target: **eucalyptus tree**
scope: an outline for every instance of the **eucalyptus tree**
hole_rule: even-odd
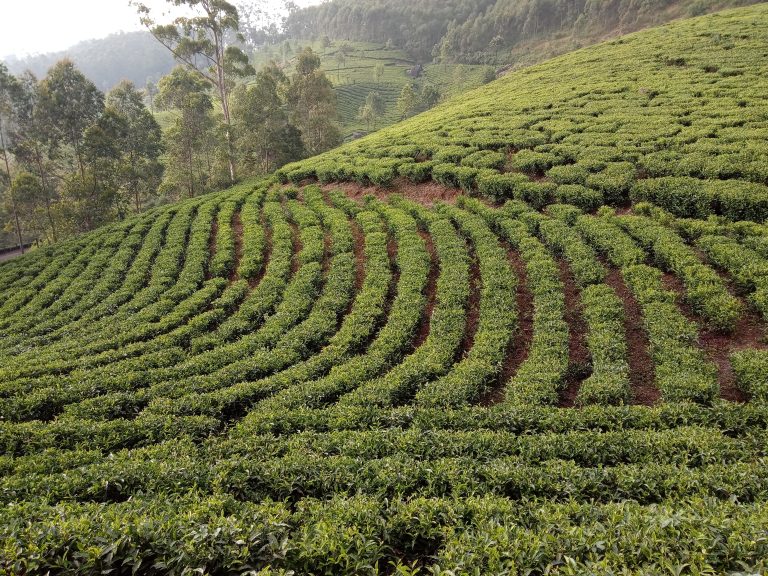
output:
[[[321,153],[339,144],[341,137],[336,122],[338,116],[335,93],[331,83],[320,68],[320,57],[309,48],[305,48],[300,52],[287,94],[290,121],[301,131],[304,146],[310,155]]]
[[[131,82],[124,81],[107,94],[107,110],[115,114],[124,121],[124,130],[117,135],[117,144],[120,151],[120,158],[118,175],[120,188],[133,201],[136,212],[142,210],[143,203],[159,186],[163,170],[159,158],[162,151],[162,130],[152,114],[147,109],[143,101],[142,95]]]
[[[48,229],[45,236],[50,232],[50,238],[55,242],[58,238],[58,228],[53,210],[56,197],[56,181],[61,172],[59,165],[63,156],[52,118],[53,114],[47,105],[51,105],[51,98],[41,99],[41,83],[32,73],[26,73],[18,78],[18,98],[15,109],[15,123],[11,132],[11,150],[18,165],[29,174],[34,175],[39,181],[39,189],[36,188],[36,198],[41,199],[44,204],[44,211]],[[30,190],[30,186],[25,186],[21,189]]]
[[[104,110],[104,95],[77,69],[72,61],[65,59],[57,63],[40,83],[38,107],[47,118],[53,131],[54,145],[64,142],[72,147],[82,178],[85,179],[85,167],[82,149],[85,130],[96,121]]]
[[[156,101],[159,108],[176,111],[177,115],[172,126],[164,133],[166,174],[165,188],[185,187],[189,198],[201,191],[206,182],[210,179],[211,161],[201,162],[195,160],[205,152],[207,140],[214,140],[213,126],[214,121],[211,115],[213,107],[212,99],[207,90],[207,83],[193,72],[183,67],[177,67],[168,75],[162,78],[158,84],[159,91]],[[201,165],[209,167],[206,174],[201,173]]]
[[[380,94],[372,91],[367,95],[365,103],[361,107],[359,111],[358,118],[366,123],[369,130],[372,124],[375,130],[377,121],[385,114],[385,104]]]
[[[234,34],[238,41],[245,41],[239,31],[239,15],[236,6],[224,0],[167,0],[169,4],[187,9],[192,15],[178,17],[168,24],[158,24],[152,16],[150,8],[144,3],[131,0],[131,4],[136,7],[142,23],[162,45],[170,51],[178,62],[216,89],[224,118],[229,174],[232,183],[236,178],[234,139],[230,106],[230,93],[237,77],[252,75],[254,71],[245,53],[236,46],[228,43],[228,39]]]
[[[305,153],[300,130],[290,123],[285,99],[290,83],[286,75],[273,61],[261,70],[252,84],[239,86],[233,93],[233,106],[238,128],[238,149],[243,167],[254,173],[268,173],[289,162],[302,158]]]
[[[5,178],[0,179],[0,181],[5,180],[4,184],[7,191],[7,198],[14,222],[14,226],[20,252],[24,253],[24,244],[19,212],[19,207],[15,192],[12,187],[12,175],[9,149],[10,139],[9,129],[14,120],[16,103],[20,93],[20,87],[15,77],[10,74],[4,64],[0,62],[0,149],[2,153],[5,171]]]

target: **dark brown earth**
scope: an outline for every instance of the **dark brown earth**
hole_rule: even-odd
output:
[[[253,289],[260,283],[266,272],[267,266],[271,257],[273,247],[272,240],[272,232],[271,227],[267,225],[266,219],[263,210],[262,211],[260,216],[262,229],[264,230],[265,240],[265,244],[263,262],[257,274],[249,280],[249,288]]]
[[[426,299],[426,304],[422,318],[413,341],[413,349],[418,348],[429,337],[432,313],[436,304],[437,282],[440,273],[438,256],[432,238],[426,231],[420,230],[419,234],[424,241],[430,258],[430,267],[425,291]]]
[[[208,245],[208,263],[206,267],[205,277],[206,281],[211,279],[211,267],[210,265],[216,254],[217,247],[218,223],[217,218],[214,217],[211,228]]]
[[[509,261],[517,278],[516,297],[516,302],[518,318],[518,327],[508,347],[502,369],[496,383],[484,394],[479,403],[484,406],[492,406],[503,401],[506,394],[506,387],[528,355],[533,334],[533,318],[534,314],[533,297],[528,285],[525,265],[519,253],[508,244],[504,243],[508,256]]]
[[[648,339],[643,329],[642,316],[640,307],[624,282],[618,269],[609,267],[605,282],[613,288],[623,303],[625,318],[625,326],[630,372],[630,381],[634,404],[653,405],[660,401],[660,392],[654,385],[654,374],[652,360],[650,356]]]
[[[586,341],[587,327],[581,311],[579,290],[565,260],[559,258],[558,263],[560,270],[560,278],[564,285],[565,305],[565,317],[569,330],[569,369],[566,378],[565,387],[560,396],[560,407],[573,407],[580,388],[580,384],[589,374],[591,356]]]
[[[711,362],[717,366],[720,394],[723,399],[734,402],[748,402],[748,396],[736,386],[735,378],[729,357],[732,352],[748,348],[763,349],[767,348],[764,342],[764,326],[758,315],[742,300],[743,312],[732,333],[725,333],[709,328],[685,301],[685,288],[682,282],[676,275],[669,273],[664,273],[662,278],[665,288],[675,293],[678,306],[682,313],[691,321],[698,325],[699,333],[699,344]]]
[[[239,267],[243,253],[243,227],[240,212],[236,211],[233,216],[232,223],[232,228],[234,236],[234,243],[235,259],[232,271],[229,278],[230,282],[236,282],[239,278]]]
[[[359,293],[365,281],[366,271],[365,266],[366,262],[365,257],[365,237],[361,228],[358,223],[353,220],[351,222],[351,227],[353,238],[353,251],[355,258],[356,265],[355,286],[355,291]]]
[[[482,282],[479,264],[474,248],[471,242],[467,241],[467,248],[470,259],[469,260],[469,294],[464,335],[456,356],[457,362],[465,357],[471,349],[474,343],[474,338],[478,328],[479,323]]]

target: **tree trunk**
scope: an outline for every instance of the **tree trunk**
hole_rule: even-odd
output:
[[[189,190],[188,191],[190,198],[194,197],[194,183],[193,152],[192,145],[191,141],[187,141],[187,154],[188,172],[188,176],[189,180],[188,185]]]
[[[230,175],[230,181],[233,185],[236,180],[235,164],[234,159],[234,148],[232,138],[232,129],[228,98],[224,73],[224,51],[223,38],[217,31],[214,35],[217,57],[216,65],[217,71],[217,79],[225,125],[225,134],[227,146],[227,157]]]
[[[47,180],[45,176],[45,171],[42,162],[42,157],[38,145],[35,145],[36,161],[40,175],[41,181],[43,185],[46,207],[46,212],[51,228],[53,240],[55,243],[57,240],[57,235],[54,221],[51,212],[51,205]]]
[[[24,254],[24,246],[15,194],[11,189],[10,198],[11,196],[13,214],[20,253]],[[4,137],[2,120],[0,117],[0,147],[2,147],[5,166],[9,184],[10,187],[12,183],[12,178],[10,168]]]

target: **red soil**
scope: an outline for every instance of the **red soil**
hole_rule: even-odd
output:
[[[233,268],[229,278],[230,282],[238,281],[239,277],[238,271],[243,253],[243,227],[241,219],[240,212],[236,211],[233,216],[232,222],[232,226],[234,237],[234,243],[235,259]]]
[[[735,377],[729,358],[732,352],[749,348],[764,349],[768,348],[763,341],[764,337],[764,326],[760,318],[746,303],[742,302],[744,310],[732,333],[723,333],[706,326],[701,319],[684,300],[686,291],[682,281],[672,273],[664,273],[662,280],[667,289],[676,293],[678,306],[682,313],[699,327],[699,345],[705,352],[710,361],[717,365],[720,394],[723,399],[734,402],[748,402],[748,396],[736,386]]]
[[[438,256],[432,238],[426,231],[420,230],[419,234],[424,241],[430,258],[430,265],[425,294],[426,294],[426,304],[424,312],[413,342],[413,349],[418,348],[429,336],[432,314],[436,303],[437,281],[440,273]]]
[[[474,337],[477,331],[479,322],[482,282],[478,260],[471,242],[467,241],[467,246],[470,257],[469,279],[470,283],[469,297],[467,305],[467,310],[465,330],[464,335],[457,354],[457,361],[465,357],[471,349],[474,343]]]
[[[560,407],[573,407],[580,387],[581,381],[588,376],[591,356],[585,339],[587,327],[581,311],[579,290],[567,264],[564,260],[560,259],[558,263],[560,270],[560,278],[564,285],[565,307],[565,319],[569,328],[569,368],[565,384],[565,388],[561,394],[560,401]]]
[[[457,197],[464,194],[462,190],[455,188],[450,188],[434,182],[415,184],[404,178],[397,178],[390,187],[372,186],[365,186],[352,182],[333,183],[322,186],[323,191],[339,190],[343,192],[351,199],[358,200],[367,195],[372,195],[381,200],[385,200],[394,193],[399,194],[407,199],[415,201],[427,206],[431,206],[438,202],[453,203]]]
[[[479,403],[483,406],[491,406],[503,401],[506,393],[506,387],[509,381],[515,374],[528,355],[533,334],[533,318],[534,314],[533,297],[527,283],[527,275],[524,263],[518,252],[504,242],[510,263],[517,278],[516,299],[518,318],[518,327],[507,349],[504,362],[496,384],[488,390]]]
[[[605,282],[614,289],[624,306],[626,340],[627,338],[628,360],[630,371],[630,380],[634,403],[646,405],[653,405],[660,401],[660,392],[654,385],[654,376],[653,365],[649,350],[649,343],[643,327],[640,307],[624,282],[618,269],[608,266],[608,272]]]
[[[249,288],[252,289],[256,287],[261,281],[265,274],[268,263],[271,257],[273,247],[272,242],[272,233],[271,228],[267,225],[265,216],[263,210],[262,211],[260,216],[262,229],[264,230],[265,240],[263,263],[257,274],[249,280]]]

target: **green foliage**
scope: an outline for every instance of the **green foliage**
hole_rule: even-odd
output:
[[[730,360],[734,370],[737,384],[744,392],[749,394],[755,401],[765,402],[768,397],[768,356],[764,350],[744,350],[731,355]]]
[[[231,188],[154,208],[0,265],[0,573],[260,574],[764,573],[768,491],[765,400],[768,363],[753,307],[768,318],[768,226],[755,219],[762,209],[759,191],[761,116],[749,87],[759,7],[625,38],[608,52],[633,54],[631,71],[600,47],[571,56],[602,64],[585,89],[574,61],[557,64],[556,85],[547,80],[551,65],[513,73],[515,90],[483,90],[390,130]],[[82,174],[72,144],[56,142],[82,181],[122,177],[112,139],[129,125],[135,92],[124,86],[84,134]],[[269,69],[232,101],[265,124],[293,123],[278,69]],[[45,220],[47,166],[13,171],[12,190]],[[163,96],[208,114],[213,103],[188,74],[175,74],[163,86]],[[705,71],[697,53],[704,44],[707,63],[728,45],[728,76]],[[52,142],[44,124],[24,122],[23,142]],[[317,73],[317,58],[291,42],[305,77]],[[677,183],[691,212],[674,213]],[[677,84],[701,78],[704,98]],[[531,173],[510,172],[515,155]],[[743,92],[728,109],[731,88]],[[650,53],[637,38],[654,38]],[[22,123],[4,107],[2,119]]]

